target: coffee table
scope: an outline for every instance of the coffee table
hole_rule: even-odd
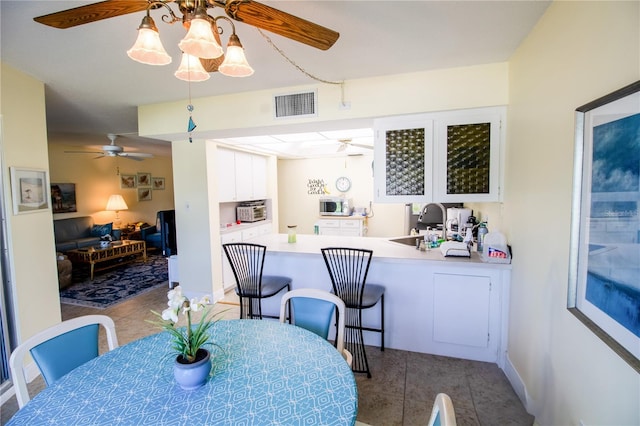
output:
[[[90,279],[93,280],[95,271],[99,271],[109,269],[135,260],[137,254],[142,254],[145,263],[147,259],[146,252],[146,244],[144,241],[125,240],[112,242],[108,247],[94,246],[78,249],[69,250],[66,254],[73,263],[88,263],[90,266]],[[112,260],[123,259],[117,263],[110,263]],[[100,263],[101,265],[96,268]]]

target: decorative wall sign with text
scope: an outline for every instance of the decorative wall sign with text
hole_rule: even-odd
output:
[[[307,188],[308,186],[308,195],[323,195],[329,192],[326,185],[325,181],[322,179],[308,179]]]

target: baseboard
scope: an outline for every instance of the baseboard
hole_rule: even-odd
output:
[[[503,370],[510,383],[523,405],[526,411],[535,417],[536,415],[535,403],[528,393],[525,384],[509,358],[509,354],[507,352],[505,366]]]

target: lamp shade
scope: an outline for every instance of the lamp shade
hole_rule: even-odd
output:
[[[196,57],[183,52],[181,63],[177,71],[174,73],[175,77],[181,80],[193,82],[199,82],[208,80],[210,76],[203,67],[198,57]]]
[[[122,196],[118,194],[114,194],[109,197],[106,208],[107,211],[119,211],[126,210],[129,208],[128,207]]]
[[[211,59],[219,57],[224,53],[221,47],[216,40],[215,40],[210,22],[205,19],[192,19],[190,23],[189,31],[181,41],[180,40],[179,46],[182,51],[191,55],[201,58],[206,58]]]
[[[219,72],[226,76],[237,77],[244,77],[252,75],[254,71],[248,63],[245,56],[243,48],[238,38],[235,34],[232,34],[229,41],[224,61],[218,68]]]
[[[143,20],[138,30],[138,36],[132,48],[127,51],[127,55],[132,59],[145,64],[154,65],[164,65],[169,64],[172,60],[162,45],[157,28],[152,18],[146,16]]]

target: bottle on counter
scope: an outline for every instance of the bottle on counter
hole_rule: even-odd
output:
[[[489,232],[485,222],[481,222],[478,227],[477,238],[477,250],[478,252],[482,252],[484,248],[484,239],[485,235]]]
[[[288,225],[288,243],[296,243],[297,237],[296,238],[297,232],[297,225]]]

